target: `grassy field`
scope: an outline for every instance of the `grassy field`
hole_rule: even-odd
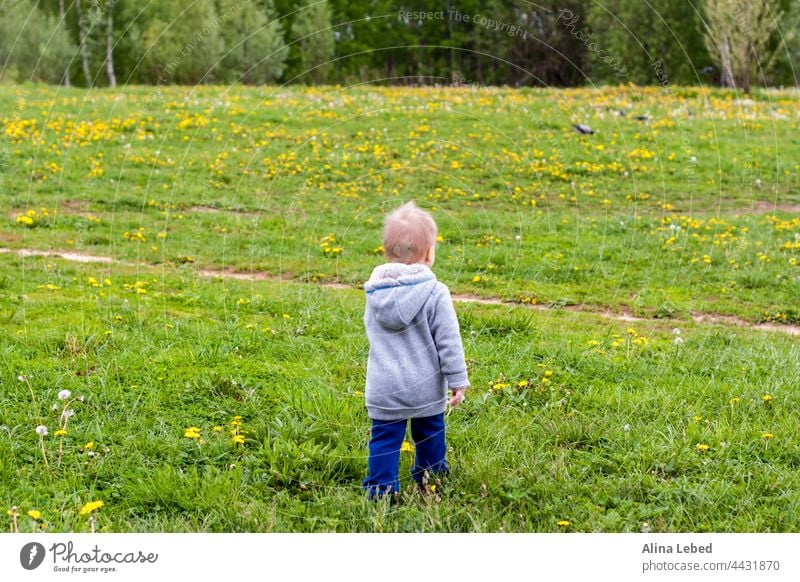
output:
[[[797,421],[800,344],[790,325],[800,322],[800,180],[800,95],[772,92],[740,100],[731,93],[694,88],[619,88],[563,90],[360,88],[133,88],[85,91],[30,86],[0,88],[0,221],[0,383],[0,499],[11,512],[6,529],[65,531],[304,531],[800,531]],[[409,198],[433,211],[441,227],[435,272],[459,295],[505,300],[500,305],[457,304],[473,386],[464,405],[448,416],[452,477],[427,498],[411,491],[409,453],[402,455],[405,494],[398,505],[368,503],[361,493],[369,422],[362,404],[366,354],[361,283],[381,260],[379,232],[383,214]],[[106,262],[81,262],[53,256],[25,256],[31,250],[93,256]],[[571,124],[588,123],[597,133],[582,137]],[[719,319],[736,325],[697,324],[692,318]],[[769,321],[778,331],[757,328]]]

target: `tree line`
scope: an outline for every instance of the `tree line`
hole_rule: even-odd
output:
[[[145,3],[123,0],[6,0],[0,7],[0,79],[9,81],[36,81],[75,86],[114,86],[118,84],[277,83],[310,83],[463,84],[529,86],[566,86],[637,83],[716,84],[748,90],[751,85],[797,85],[792,58],[800,54],[800,0],[537,0],[419,0],[412,4],[383,0],[167,0]]]

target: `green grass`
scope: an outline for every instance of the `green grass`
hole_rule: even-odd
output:
[[[9,299],[2,310],[2,405],[0,409],[0,497],[7,506],[41,510],[49,531],[88,530],[88,520],[77,512],[87,501],[104,500],[97,526],[102,531],[556,531],[558,520],[568,519],[574,531],[638,531],[646,521],[654,531],[796,531],[798,527],[797,385],[800,356],[797,340],[783,334],[714,326],[681,325],[683,344],[677,347],[669,322],[611,322],[598,316],[564,311],[540,312],[512,306],[458,305],[473,386],[464,405],[449,415],[448,441],[453,474],[435,497],[423,498],[411,491],[409,454],[402,456],[404,499],[394,506],[366,502],[359,488],[365,470],[368,423],[362,396],[367,346],[362,327],[362,293],[307,285],[201,279],[175,269],[113,267],[110,286],[92,287],[85,281],[110,275],[106,269],[45,258],[0,257],[5,276],[3,291]],[[56,463],[61,437],[54,436],[58,415],[50,410],[63,388],[85,400],[74,403],[60,467]],[[41,422],[51,429],[44,441],[50,468],[45,467],[34,427]],[[233,444],[229,431],[234,417],[241,416],[244,445]],[[183,436],[187,427],[199,427],[204,443]],[[148,281],[146,294],[123,290],[137,281]],[[24,518],[20,529],[34,529],[34,521]],[[93,440],[92,459],[81,447]],[[61,289],[38,288],[55,281]]]
[[[0,105],[10,113],[2,120],[6,192],[0,209],[9,222],[0,242],[7,247],[66,248],[128,260],[282,272],[301,280],[311,277],[358,283],[377,261],[378,231],[384,213],[412,197],[435,212],[442,236],[439,271],[455,290],[511,299],[534,296],[541,303],[581,303],[597,308],[687,318],[691,312],[721,313],[756,321],[798,322],[800,206],[800,142],[797,137],[800,97],[793,93],[762,93],[752,101],[738,102],[732,92],[690,88],[622,88],[559,90],[355,88],[127,88],[118,90],[0,89]],[[598,133],[581,137],[570,125],[578,121],[590,124]],[[14,222],[18,213],[39,212],[30,226]],[[322,241],[331,235],[341,252],[324,252]],[[635,120],[634,114],[648,114],[647,123]]]
[[[87,264],[0,252],[0,504],[18,508],[21,532],[40,527],[25,512],[39,509],[48,531],[88,531],[91,525],[78,511],[89,501],[103,501],[95,527],[107,531],[640,531],[645,521],[653,531],[799,531],[797,394],[800,348],[796,336],[746,327],[692,324],[691,313],[732,315],[745,321],[799,322],[797,116],[800,98],[791,93],[766,93],[740,104],[729,93],[688,88],[622,88],[563,90],[352,88],[136,88],[84,91],[30,86],[0,88],[0,179],[0,247],[64,250],[114,258],[112,264]],[[369,423],[363,401],[366,354],[362,291],[319,287],[308,281],[338,281],[358,286],[378,262],[382,214],[411,197],[435,213],[442,235],[434,271],[455,292],[563,307],[581,302],[582,310],[534,310],[522,305],[457,304],[473,386],[464,405],[447,416],[452,476],[429,498],[412,492],[409,454],[402,455],[403,495],[398,504],[369,503],[362,494]],[[289,279],[247,281],[202,277],[200,269],[258,271]],[[61,389],[81,397],[64,437],[57,435]],[[587,311],[631,312],[649,319],[625,323]],[[581,137],[569,125],[580,120],[598,131]],[[48,426],[44,458],[35,426]],[[203,442],[183,435],[197,426]],[[236,421],[244,444],[231,440]],[[632,119],[647,112],[648,124]]]

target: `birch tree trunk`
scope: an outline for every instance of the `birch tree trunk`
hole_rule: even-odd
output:
[[[749,93],[753,72],[762,73],[772,60],[777,49],[770,46],[770,41],[784,13],[778,0],[705,0],[706,19],[704,40],[710,56],[721,69],[721,85],[739,88],[745,93]]]
[[[106,3],[107,17],[106,60],[106,68],[110,87],[116,87],[116,79],[113,61],[113,11],[114,3],[113,0]]]
[[[87,88],[92,86],[89,59],[87,41],[86,23],[83,16],[81,4],[83,0],[75,0],[76,9],[78,21],[79,33],[80,49],[81,53],[83,69]]]
[[[65,9],[64,0],[59,0],[59,7],[61,23],[62,27],[66,30]],[[71,86],[69,68],[69,64],[65,69],[63,78],[63,82],[64,86],[69,87]]]

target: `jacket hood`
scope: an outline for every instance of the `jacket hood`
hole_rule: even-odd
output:
[[[422,308],[436,285],[437,278],[427,266],[419,264],[388,263],[375,268],[364,286],[367,297],[367,304],[374,314],[376,321],[382,326],[391,330],[399,330],[408,326]]]

